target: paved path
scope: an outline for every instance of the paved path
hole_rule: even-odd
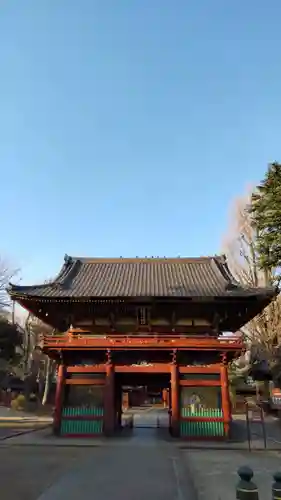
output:
[[[140,499],[167,500],[196,500],[193,484],[182,456],[183,452],[169,438],[168,429],[157,429],[157,418],[166,420],[166,413],[160,410],[150,409],[143,411],[134,411],[140,427],[135,428],[129,435],[115,439],[85,440],[58,438],[51,436],[51,428],[9,439],[7,443],[7,450],[18,452],[25,450],[29,460],[35,454],[44,457],[46,449],[56,457],[56,452],[72,453],[75,448],[79,452],[84,450],[83,458],[73,463],[72,468],[62,469],[46,488],[46,484],[41,491],[41,495],[32,497],[36,500],[71,500],[95,498],[95,500],[107,500],[111,498],[118,500],[127,498],[136,500]]]
[[[18,447],[9,447],[9,441],[3,441],[0,446],[1,478],[1,500],[38,500],[41,494],[70,470],[78,466],[91,453],[91,449],[79,448],[47,447],[33,446],[32,448]]]
[[[107,500],[111,498],[118,500],[130,499],[139,500],[147,499],[156,500],[195,500],[193,486],[179,451],[172,446],[159,444],[139,447],[136,441],[136,447],[109,447],[92,449],[92,455],[78,467],[68,472],[39,497],[39,500],[62,500],[66,498],[70,500],[88,500],[93,497],[97,500]]]
[[[98,500],[116,499],[177,500],[214,499],[234,500],[237,478],[236,469],[241,465],[249,465],[254,469],[262,500],[267,500],[271,498],[272,473],[280,468],[280,424],[273,418],[267,418],[267,432],[271,439],[271,450],[256,452],[257,447],[262,450],[262,439],[256,436],[252,453],[247,452],[247,442],[236,442],[237,450],[224,449],[231,444],[217,444],[218,450],[212,450],[213,443],[196,443],[202,449],[192,450],[194,443],[171,440],[167,428],[159,429],[155,425],[159,416],[164,425],[167,415],[165,411],[153,408],[142,410],[134,409],[136,426],[131,433],[115,439],[80,439],[56,438],[51,435],[51,428],[12,438],[0,444],[0,452],[5,456],[10,456],[11,468],[13,464],[13,456],[18,457],[20,453],[24,458],[23,465],[18,467],[30,467],[23,471],[22,482],[29,478],[31,483],[26,486],[26,496],[4,495],[2,500],[59,500],[66,499],[85,500],[91,498]],[[8,478],[8,465],[4,473]],[[238,424],[245,427],[245,423],[237,421]],[[198,491],[198,498],[195,494],[194,486]],[[32,489],[34,480],[37,486]]]
[[[159,408],[156,409],[152,407],[149,407],[141,410],[137,408],[130,412],[133,416],[134,424],[134,429],[143,428],[150,428],[155,429],[159,427],[168,429],[169,423],[169,417],[167,409]]]
[[[249,465],[254,469],[260,492],[260,498],[267,500],[271,498],[272,473],[280,468],[280,445],[276,443],[272,450],[256,451],[257,447],[262,449],[262,444],[258,438],[252,453],[247,452],[247,443],[237,443],[237,450],[227,450],[228,443],[217,444],[219,450],[213,450],[214,443],[196,443],[201,449],[192,449],[193,443],[169,439],[168,430],[149,427],[149,422],[154,423],[158,410],[154,410],[141,412],[140,423],[148,424],[135,428],[132,433],[113,439],[80,439],[56,438],[51,435],[51,429],[26,434],[0,443],[0,456],[4,461],[3,479],[8,478],[15,469],[22,472],[13,485],[17,493],[2,489],[3,500],[49,500],[74,499],[85,500],[91,498],[98,500],[113,498],[117,500],[125,499],[178,500],[213,499],[234,500],[237,480],[237,468],[241,465]],[[277,422],[268,418],[268,429],[278,439]],[[195,494],[194,486],[198,491],[198,498]]]
[[[52,417],[44,416],[44,417],[26,413],[27,412],[18,411],[5,407],[0,407],[0,441],[5,440],[14,436],[17,436],[30,431],[37,429],[43,428],[52,423]]]
[[[166,421],[166,415],[161,410],[149,409],[142,411],[137,409],[133,412],[138,426],[133,431],[131,437],[125,439],[127,446],[122,445],[119,440],[106,446],[92,448],[91,456],[77,467],[64,475],[46,491],[40,496],[40,500],[61,500],[65,498],[69,500],[76,499],[85,500],[93,497],[97,500],[105,500],[112,498],[119,500],[126,498],[137,500],[149,499],[158,500],[195,500],[193,484],[189,476],[188,471],[181,456],[182,452],[171,442],[165,441],[157,428],[157,421],[161,419]]]
[[[49,415],[38,415],[31,413],[26,413],[28,412],[14,410],[8,407],[0,406],[0,422],[7,422],[11,421],[22,422],[34,422],[32,421],[41,422],[47,422],[51,423],[53,421],[53,417]]]
[[[182,456],[193,478],[194,485],[198,493],[198,500],[234,500],[236,497],[236,485],[238,481],[237,470],[240,466],[246,465],[251,467],[254,472],[254,478],[259,490],[259,498],[262,500],[272,500],[272,494],[271,490],[273,479],[272,474],[280,469],[280,452],[276,451],[265,451],[255,452],[222,450],[218,451],[200,449],[202,450],[187,450],[183,452]]]
[[[33,426],[35,425],[29,426],[25,426],[19,425],[14,423],[7,426],[2,426],[0,423],[0,441],[2,441],[13,438],[18,437],[24,434],[34,430],[37,430],[43,427],[44,429],[44,426]]]

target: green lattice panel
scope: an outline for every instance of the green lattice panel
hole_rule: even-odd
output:
[[[61,435],[95,435],[103,433],[103,414],[103,407],[64,407],[62,413],[61,430],[60,428]],[[76,418],[80,416],[84,418],[80,420],[79,418]],[[71,417],[76,417],[75,419],[71,419]],[[96,420],[92,419],[97,416]],[[90,417],[87,421],[87,416]]]
[[[224,435],[224,423],[212,419],[218,418],[222,418],[223,414],[221,409],[201,409],[194,412],[187,408],[182,408],[181,415],[182,417],[187,418],[189,417],[195,420],[181,420],[180,428],[181,436],[186,437],[191,437],[198,438],[223,437]],[[196,420],[196,418],[208,418],[211,420],[204,421]]]

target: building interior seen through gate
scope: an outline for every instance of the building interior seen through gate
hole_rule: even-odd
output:
[[[165,373],[159,374],[116,374],[116,390],[118,395],[122,392],[121,400],[122,402],[122,418],[121,422],[123,427],[132,425],[134,429],[143,428],[166,428],[168,433],[170,422],[169,404],[170,384],[170,375]]]

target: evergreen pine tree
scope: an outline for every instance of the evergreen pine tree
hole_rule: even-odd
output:
[[[250,210],[253,223],[257,231],[257,245],[260,258],[260,267],[271,272],[273,268],[277,270],[281,268],[281,164],[275,162],[269,165],[268,170],[265,177],[252,196]]]

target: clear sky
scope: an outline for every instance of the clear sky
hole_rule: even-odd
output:
[[[281,160],[281,30],[281,0],[247,0],[67,0],[11,0],[1,2],[0,29],[0,87],[1,253],[22,269],[22,282],[29,283],[54,276],[59,270],[65,253],[76,256],[197,256],[220,252],[230,204],[233,198],[243,193],[246,185],[258,182],[270,161]]]

